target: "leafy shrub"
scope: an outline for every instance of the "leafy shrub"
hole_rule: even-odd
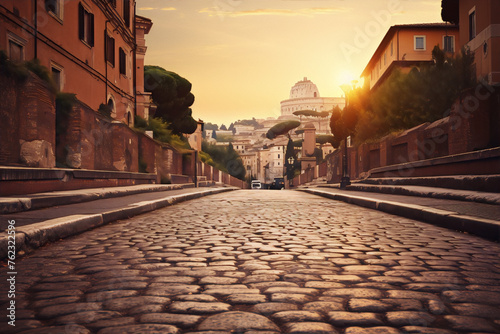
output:
[[[179,150],[190,149],[189,144],[185,138],[175,134],[173,132],[169,127],[169,124],[160,118],[149,118],[149,121],[147,121],[143,118],[136,115],[135,118],[135,127],[142,132],[147,130],[148,131],[153,131],[153,138],[161,142],[167,143],[171,145],[175,148]]]

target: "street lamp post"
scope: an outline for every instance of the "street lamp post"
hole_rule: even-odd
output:
[[[345,148],[343,158],[343,175],[341,180],[340,187],[341,189],[345,189],[347,186],[351,184],[348,169],[348,150],[347,139],[348,137],[346,132],[346,135],[344,139]],[[341,88],[345,95],[345,103],[344,112],[347,112],[348,100],[348,93],[352,90],[352,86],[347,84],[345,84],[341,86]]]
[[[288,171],[287,175],[289,179],[289,187],[291,188],[293,184],[293,174],[292,176],[294,160],[293,156],[290,156],[288,159]]]

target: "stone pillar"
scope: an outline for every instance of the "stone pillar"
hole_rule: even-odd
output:
[[[300,158],[301,166],[302,171],[306,170],[309,168],[315,168],[316,164],[316,159],[314,156],[314,151],[316,147],[316,141],[315,128],[312,123],[307,123],[304,128],[304,141],[302,145],[302,157]]]
[[[304,141],[302,147],[302,155],[303,157],[308,156],[312,156],[316,147],[316,141],[315,130],[316,130],[313,124],[312,123],[308,123],[304,128]]]
[[[195,132],[189,135],[188,139],[189,145],[190,143],[191,148],[199,152],[201,151],[203,138],[202,139],[202,134],[204,123],[204,122],[200,120],[196,123],[198,123],[197,128]]]

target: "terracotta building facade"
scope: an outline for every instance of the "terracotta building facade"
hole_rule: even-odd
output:
[[[12,0],[3,0],[0,4],[0,49],[5,51],[10,60],[15,61],[39,60],[40,64],[48,68],[59,91],[77,94],[78,100],[97,111],[101,105],[108,105],[113,119],[132,125],[135,112],[136,96],[135,87],[137,79],[135,68],[136,47],[135,36],[135,0],[77,0],[73,1],[53,0],[20,1]]]
[[[476,76],[479,80],[483,80],[488,84],[492,86],[496,86],[500,85],[500,2],[496,0],[442,0],[442,16],[443,20],[459,25],[460,29],[460,46],[464,46],[474,53],[474,63]]]
[[[388,31],[367,65],[361,75],[364,79],[364,82],[369,84],[370,89],[376,88],[397,68],[405,72],[409,72],[413,67],[424,62],[428,62],[432,61],[432,49],[438,44],[440,48],[449,53],[453,53],[460,49],[460,39],[458,26],[452,24],[442,23],[433,23],[431,24],[421,24],[399,25],[392,26]]]

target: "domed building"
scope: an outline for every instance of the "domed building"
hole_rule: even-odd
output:
[[[289,116],[294,116],[293,113],[302,110],[314,110],[319,112],[326,111],[331,111],[337,104],[341,108],[343,108],[345,103],[344,98],[320,97],[319,91],[316,85],[306,77],[301,81],[297,82],[290,90],[290,96],[288,100],[281,101],[281,118],[289,118]]]

